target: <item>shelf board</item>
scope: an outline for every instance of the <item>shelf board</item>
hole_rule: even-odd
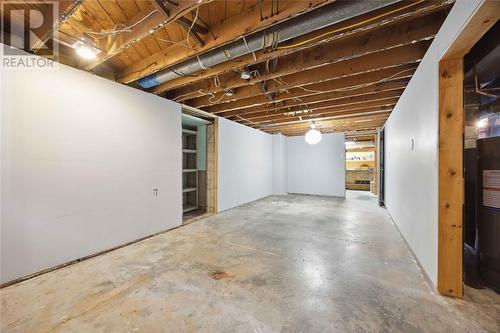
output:
[[[183,193],[196,191],[199,189],[196,187],[192,187],[190,188],[185,188],[183,189]]]
[[[185,129],[182,129],[182,133],[190,135],[197,135],[197,131]]]
[[[183,169],[184,174],[185,173],[190,172],[197,172],[197,169]]]
[[[197,206],[193,205],[186,205],[184,206],[183,207],[183,213],[189,212],[195,210],[199,209],[198,208]]]
[[[193,149],[183,149],[183,151],[182,149],[183,153],[189,153],[196,154],[197,152],[197,150]]]

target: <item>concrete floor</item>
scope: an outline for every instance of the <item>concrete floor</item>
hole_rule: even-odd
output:
[[[500,332],[500,296],[486,290],[466,289],[466,300],[456,300],[436,295],[429,287],[402,239],[384,209],[377,207],[376,198],[364,192],[349,192],[346,200],[335,198],[293,195],[267,198],[214,216],[149,239],[1,290],[1,332],[254,332],[470,332]]]

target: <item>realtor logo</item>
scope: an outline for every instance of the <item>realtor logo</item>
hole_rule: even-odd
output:
[[[2,69],[50,69],[54,68],[54,60],[56,60],[58,55],[58,43],[53,42],[57,39],[57,29],[56,24],[58,19],[59,5],[58,1],[28,1],[9,0],[1,2],[1,6],[2,20],[1,19],[2,30],[1,41],[3,45],[1,56],[1,65]]]

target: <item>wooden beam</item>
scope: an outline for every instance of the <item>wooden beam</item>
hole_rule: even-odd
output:
[[[333,115],[326,117],[318,117],[314,120],[317,124],[317,128],[321,128],[326,125],[332,123],[345,123],[354,121],[359,122],[363,122],[366,120],[385,120],[391,111],[392,110],[384,110],[380,112],[367,112],[360,114],[355,114],[347,113],[343,115],[341,114]],[[273,124],[261,125],[257,124],[261,129],[299,127],[309,128],[311,120],[302,120],[293,120],[285,122],[278,124]]]
[[[287,90],[288,91],[277,94],[271,103],[264,95],[256,96],[208,106],[204,105],[199,105],[207,112],[218,114],[231,111],[259,111],[263,108],[273,108],[279,105],[287,106],[293,105],[294,101],[303,100],[307,98],[315,98],[319,96],[329,95],[329,98],[340,98],[352,95],[362,94],[368,91],[382,91],[387,84],[390,87],[405,87],[416,68],[417,64],[411,64],[370,72],[339,79]],[[195,102],[190,101],[189,105]]]
[[[322,132],[333,131],[338,131],[342,132],[355,130],[359,130],[374,129],[383,126],[386,120],[386,118],[372,120],[366,117],[363,118],[359,117],[356,119],[345,119],[333,120],[321,122],[321,126],[317,128]],[[292,134],[297,135],[305,134],[310,128],[309,122],[304,124],[294,125],[289,125],[277,127],[261,128],[261,130],[270,133],[282,133],[286,135]]]
[[[262,62],[291,53],[319,45],[327,42],[349,38],[360,33],[368,32],[386,26],[407,20],[413,19],[441,11],[450,7],[451,5],[447,0],[426,2],[396,14],[376,20],[371,23],[358,28],[348,28],[353,24],[355,24],[371,18],[379,14],[378,12],[366,14],[338,24],[334,25],[294,39],[294,42],[299,43],[307,42],[310,38],[315,38],[315,42],[306,43],[302,46],[291,49],[262,50],[255,52],[255,57],[251,54],[236,58],[196,73],[196,75],[183,77],[163,83],[151,91],[155,93],[159,93],[186,86],[198,81],[209,78],[234,70],[241,70],[244,65],[251,65]],[[346,29],[341,33],[331,34],[332,31],[341,30]],[[318,39],[319,36],[323,36],[322,38]]]
[[[260,125],[269,124],[281,124],[290,121],[297,121],[295,120],[307,121],[326,117],[335,116],[342,113],[353,115],[367,113],[371,113],[390,112],[394,107],[397,102],[393,100],[386,102],[377,102],[365,103],[365,105],[334,107],[318,111],[314,111],[307,113],[295,115],[280,115],[256,118],[244,118],[246,119]]]
[[[333,0],[313,0],[309,1],[289,1],[283,2],[280,6],[280,12],[272,16],[262,17],[260,13],[271,13],[271,7],[275,4],[271,1],[264,1],[260,7],[259,3],[247,9],[243,13],[231,17],[219,24],[211,28],[211,34],[207,35],[204,47],[195,47],[191,50],[178,45],[175,45],[152,55],[126,68],[120,75],[119,82],[125,83],[129,83],[143,77],[154,73],[162,69],[169,67],[189,58],[212,49],[226,44],[251,33],[258,31],[301,14],[309,11],[325,4],[333,2]]]
[[[306,85],[335,79],[385,68],[395,67],[403,64],[414,63],[421,60],[431,42],[430,39],[416,43],[402,46],[365,55],[351,59],[337,62],[288,75],[266,82],[265,86],[267,93],[290,89],[294,87]],[[262,93],[260,83],[247,86],[242,86],[234,90],[235,94],[228,98],[235,99],[242,96],[250,97],[254,95],[257,89],[258,94]],[[186,101],[190,96],[179,96],[176,98],[171,98],[177,101]],[[217,100],[222,97],[224,92],[211,94],[215,96],[213,100]]]
[[[388,106],[381,106],[362,108],[349,110],[320,113],[313,115],[306,115],[299,117],[295,117],[282,119],[274,122],[270,121],[257,122],[247,119],[247,121],[259,127],[264,127],[270,125],[279,125],[292,124],[296,122],[301,122],[308,123],[312,122],[321,121],[325,119],[329,119],[342,118],[349,116],[355,116],[374,115],[383,114],[388,116],[392,110],[394,105],[390,105]]]
[[[402,88],[398,90],[393,90],[377,93],[371,93],[363,95],[351,96],[347,96],[342,98],[332,99],[323,99],[309,103],[305,103],[290,107],[262,110],[255,112],[247,112],[241,113],[237,111],[231,111],[231,113],[222,113],[224,117],[239,115],[249,119],[272,115],[278,115],[294,113],[300,113],[306,111],[320,110],[327,108],[351,105],[356,105],[369,102],[385,101],[399,98],[402,92]]]
[[[440,105],[439,124],[439,189],[439,225],[438,230],[439,234],[438,261],[438,289],[441,293],[462,298],[463,293],[462,268],[462,254],[463,250],[462,237],[462,217],[464,188],[463,177],[463,144],[462,140],[464,127],[463,92],[463,58],[459,59],[452,59],[440,62],[440,80],[439,87],[440,91],[439,100]]]
[[[125,24],[128,26],[137,24],[131,32],[123,32],[115,36],[110,35],[98,41],[99,47],[105,51],[100,54],[95,61],[88,64],[84,69],[91,70],[130,47],[130,46],[152,34],[158,29],[174,21],[190,12],[203,4],[210,2],[212,0],[180,0],[177,6],[170,6],[169,17],[165,17],[164,14],[153,7],[151,12],[145,15],[142,12]]]
[[[344,63],[345,66],[354,65],[356,70],[350,71],[349,68],[341,66],[339,63],[332,65],[335,68],[323,68],[324,72],[318,75],[319,81],[313,76],[309,76],[317,73],[319,71],[310,71],[299,74],[295,74],[290,78],[286,77],[282,78],[283,84],[274,83],[270,82],[266,87],[268,91],[275,93],[272,99],[276,100],[276,95],[287,94],[287,91],[296,87],[303,87],[298,89],[311,93],[317,92],[318,93],[335,90],[334,86],[338,85],[345,88],[345,82],[359,80],[361,74],[369,74],[375,72],[381,73],[381,69],[385,74],[391,69],[398,69],[391,75],[382,77],[378,80],[389,80],[395,77],[404,76],[408,73],[413,71],[413,69],[420,60],[425,50],[418,49],[416,50],[404,50],[410,52],[401,56],[406,56],[406,62],[400,63],[397,57],[393,57],[388,54],[379,55],[378,60],[375,64],[365,62],[367,59],[372,60],[374,56],[361,57]],[[205,96],[192,100],[186,103],[192,106],[200,108],[211,105],[230,102],[245,98],[262,95],[262,91],[259,85],[252,85],[243,87],[236,89],[232,97],[224,96],[223,98],[221,93],[215,94],[211,97]],[[331,81],[330,89],[326,90],[317,90],[316,86],[329,81]],[[383,61],[386,66],[379,66]],[[352,80],[348,79],[353,76]],[[337,74],[334,70],[338,70]]]
[[[268,113],[288,110],[290,108],[302,106],[310,106],[320,102],[327,101],[343,100],[345,98],[368,98],[371,96],[377,96],[381,93],[392,92],[397,92],[401,94],[406,86],[407,82],[389,82],[376,85],[370,86],[350,91],[345,91],[331,92],[320,94],[312,95],[294,99],[284,100],[278,103],[271,103],[268,105],[251,107],[247,108],[232,110],[226,112],[222,111],[216,114],[221,116],[228,117],[236,115],[246,116],[261,112],[268,112]]]
[[[351,59],[361,56],[398,47],[433,38],[445,17],[442,12],[436,14],[402,23],[392,25],[373,31],[359,33],[348,39],[337,40],[311,48],[289,54],[278,58],[278,71],[266,73],[265,63],[251,68],[250,71],[258,71],[259,75],[247,80],[242,80],[239,73],[231,71],[218,77],[220,85],[216,86],[213,79],[206,80],[169,92],[168,97],[173,98],[180,96],[184,96],[182,100],[187,100],[190,92],[203,91],[204,95],[223,91],[228,88],[234,89],[245,85],[252,84],[304,71],[310,69]],[[152,89],[153,94],[163,92],[161,85]]]

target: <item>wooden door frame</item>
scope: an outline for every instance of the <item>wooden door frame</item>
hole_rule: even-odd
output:
[[[494,24],[498,18],[500,10],[500,1],[485,0],[478,7],[476,11],[439,62],[439,134],[438,159],[439,163],[438,182],[438,291],[443,294],[456,297],[463,297],[463,216],[464,194],[463,159],[464,112],[463,105],[463,83],[464,75],[463,58],[479,40]]]

